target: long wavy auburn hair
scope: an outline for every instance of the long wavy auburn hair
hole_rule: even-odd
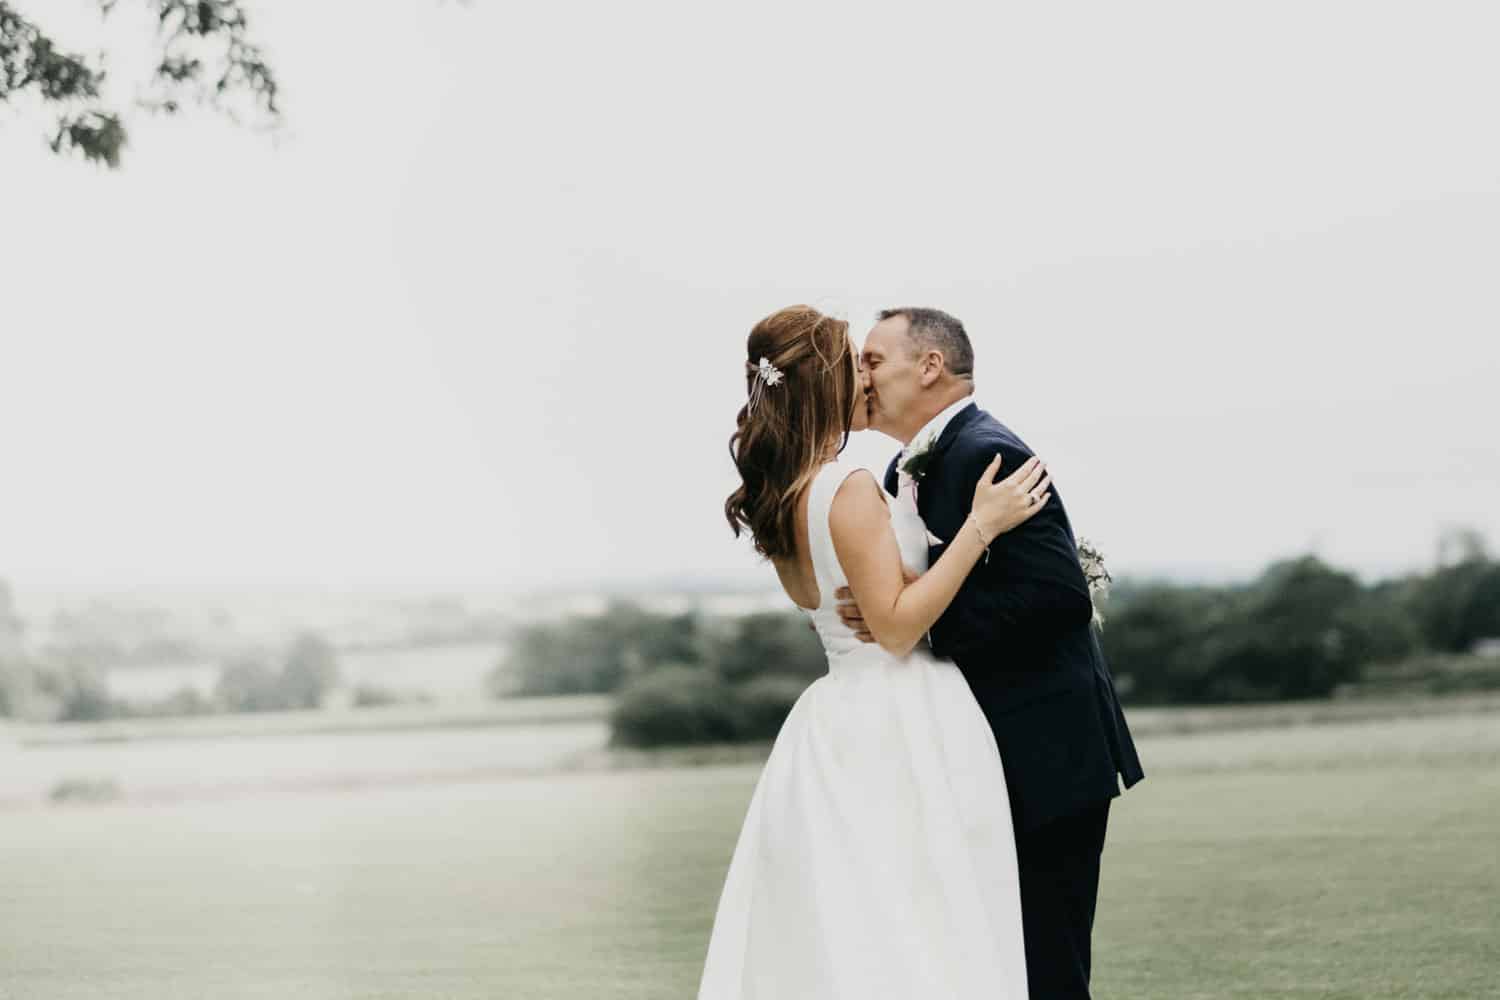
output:
[[[747,339],[746,382],[747,398],[755,401],[741,408],[728,446],[742,483],[726,500],[724,512],[736,537],[745,529],[751,533],[756,551],[768,558],[793,556],[797,550],[796,511],[800,495],[807,488],[834,440],[840,453],[847,443],[858,386],[846,321],[831,318],[804,304],[784,308],[755,324]],[[784,374],[780,384],[756,386],[758,362],[763,356]]]

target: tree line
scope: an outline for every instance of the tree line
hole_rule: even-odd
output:
[[[282,650],[239,654],[222,664],[211,695],[188,686],[156,700],[123,700],[111,694],[102,671],[91,665],[62,659],[37,660],[13,655],[0,655],[0,715],[41,721],[80,722],[120,718],[187,716],[204,714],[303,710],[321,708],[327,696],[341,681],[335,648],[316,633],[306,632],[295,637]],[[355,703],[380,701],[380,692],[356,692]]]
[[[1116,586],[1103,608],[1102,646],[1126,703],[1163,705],[1324,698],[1340,694],[1421,693],[1500,688],[1500,659],[1474,655],[1487,638],[1500,637],[1500,565],[1473,542],[1462,556],[1432,570],[1366,585],[1354,575],[1311,555],[1275,563],[1250,582],[1224,585],[1124,581]],[[803,614],[791,609],[716,620],[696,613],[659,614],[619,601],[600,614],[523,627],[491,678],[497,694],[615,693],[614,740],[632,745],[770,738],[805,685],[827,670],[821,646]]]

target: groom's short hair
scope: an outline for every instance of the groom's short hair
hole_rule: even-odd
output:
[[[972,379],[974,360],[971,342],[961,322],[956,317],[937,309],[921,307],[900,307],[882,310],[878,315],[879,322],[899,315],[907,320],[914,353],[932,349],[940,351],[951,374]]]

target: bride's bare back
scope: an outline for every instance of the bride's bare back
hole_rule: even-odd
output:
[[[792,601],[803,610],[814,611],[819,609],[821,600],[811,557],[808,526],[808,508],[811,489],[804,489],[796,504],[796,542],[797,550],[794,556],[777,558],[772,560],[782,587]]]

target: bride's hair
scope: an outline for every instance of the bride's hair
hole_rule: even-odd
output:
[[[824,315],[807,305],[787,306],[757,323],[748,336],[745,368],[748,403],[738,412],[736,429],[729,441],[729,451],[743,482],[725,502],[725,514],[737,538],[744,527],[751,533],[756,551],[769,558],[796,554],[796,504],[836,439],[839,452],[847,442],[858,385],[854,371],[847,322]],[[760,359],[766,358],[784,377],[777,385],[758,384]]]

